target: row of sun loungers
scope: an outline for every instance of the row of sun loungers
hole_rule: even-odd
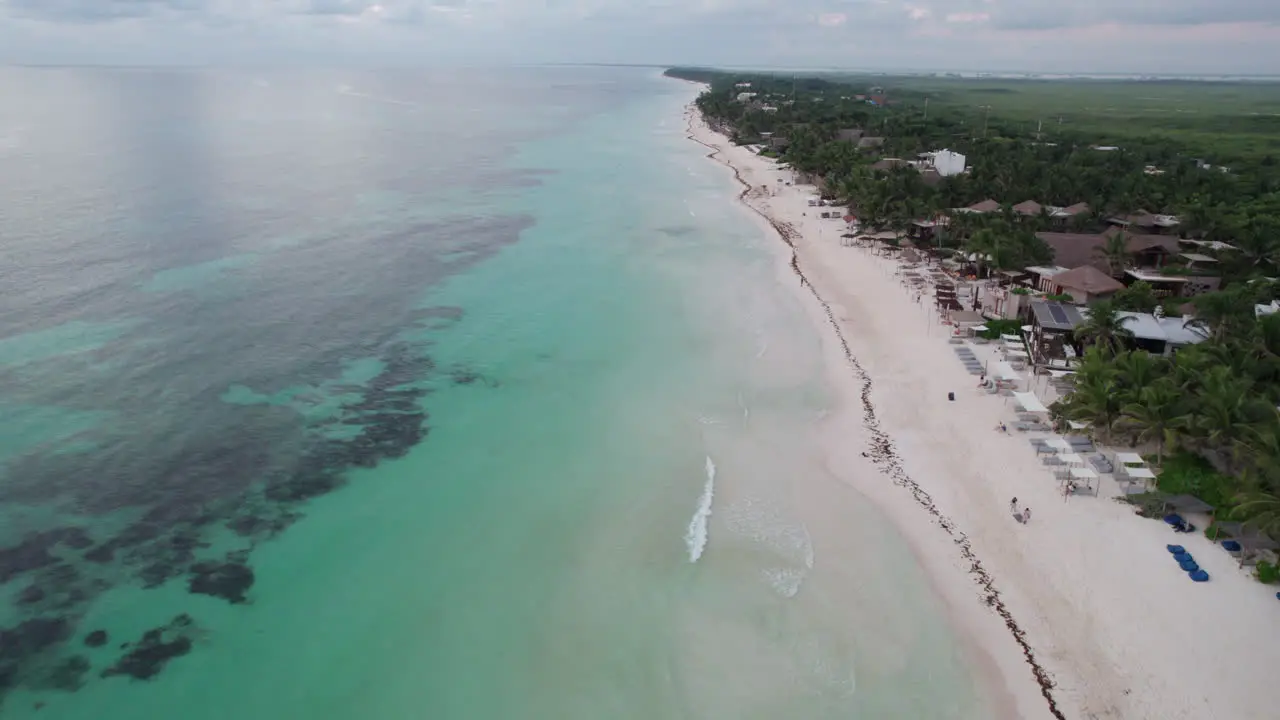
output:
[[[971,375],[980,375],[985,374],[985,368],[982,362],[976,356],[972,350],[966,346],[958,346],[954,348],[958,358],[965,366]]]

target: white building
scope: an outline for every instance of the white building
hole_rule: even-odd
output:
[[[966,168],[966,157],[962,154],[946,149],[924,154],[929,164],[937,171],[940,176],[947,177],[963,173]]]
[[[755,92],[742,92],[737,94],[736,98],[738,102],[746,102],[757,96]]]

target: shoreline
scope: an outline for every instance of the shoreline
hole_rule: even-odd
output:
[[[1022,629],[1004,603],[992,577],[982,565],[963,532],[941,512],[929,493],[906,474],[891,437],[880,426],[872,396],[874,386],[872,377],[858,361],[831,306],[805,274],[800,264],[800,250],[795,241],[801,236],[791,223],[774,217],[747,199],[753,187],[744,180],[741,168],[723,157],[725,149],[696,137],[695,125],[726,140],[703,122],[694,108],[687,111],[687,138],[709,150],[705,157],[729,169],[742,189],[735,196],[741,206],[766,224],[786,246],[790,255],[788,266],[798,279],[810,306],[816,304],[822,319],[816,326],[824,344],[834,341],[844,363],[838,367],[827,367],[828,372],[838,372],[857,384],[857,406],[862,413],[859,423],[868,436],[870,463],[878,473],[891,479],[895,487],[909,490],[916,509],[924,509],[960,549],[960,557],[970,564],[968,572],[976,577],[984,605],[995,610],[1021,651],[1023,660],[1032,673],[1043,703],[1055,720],[1066,720],[1053,694],[1055,682],[1038,660]],[[1000,698],[1011,693],[1004,675],[991,666],[994,662],[991,651],[973,632],[969,619],[955,616],[957,609],[948,597],[948,610],[964,635],[966,653],[980,661],[981,669],[978,675],[989,684],[986,694],[995,705],[999,717],[1025,717],[1025,713],[1017,712],[1012,698]],[[913,553],[928,570],[918,545],[913,544]],[[845,410],[853,410],[852,398],[840,398],[849,405]],[[890,518],[893,522],[901,528],[901,518]],[[937,580],[931,570],[930,579]],[[883,503],[875,502],[883,510]]]
[[[835,243],[844,226],[805,212],[810,187],[774,183],[792,175],[710,129],[692,105],[686,108],[687,137],[707,149],[707,157],[730,170],[739,187],[737,201],[785,244],[780,246],[821,337],[840,417],[829,418],[822,438],[831,474],[879,508],[907,539],[977,665],[975,677],[985,684],[999,717],[1187,718],[1265,718],[1274,713],[1264,669],[1280,661],[1280,651],[1260,643],[1257,630],[1275,623],[1275,598],[1202,535],[1171,537],[1159,523],[1134,517],[1131,508],[1101,496],[1064,501],[1021,434],[1002,435],[989,429],[1012,412],[995,398],[962,392],[974,381],[952,359],[943,335],[891,276],[896,263]],[[1189,544],[1214,581],[1198,588],[1167,567],[1165,542]],[[1036,523],[1021,527],[1008,517],[1008,498],[1015,495],[1036,507]],[[957,391],[954,404],[943,399],[947,391]]]

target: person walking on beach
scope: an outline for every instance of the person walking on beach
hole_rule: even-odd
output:
[[[1010,506],[1011,512],[1017,512],[1017,498],[1015,497],[1010,500]]]
[[[1031,516],[1031,512],[1029,507],[1024,508],[1022,515],[1024,524],[1029,522]]]

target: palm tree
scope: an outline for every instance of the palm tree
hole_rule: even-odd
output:
[[[1119,350],[1122,340],[1133,337],[1133,333],[1123,326],[1133,318],[1126,316],[1120,316],[1110,301],[1101,301],[1091,307],[1086,321],[1075,329],[1074,335],[1077,340],[1099,348],[1103,351],[1113,355]]]
[[[1249,492],[1238,497],[1239,504],[1231,512],[1232,517],[1243,520],[1245,525],[1274,538],[1280,536],[1280,497],[1275,494],[1261,491]]]
[[[1061,415],[1067,419],[1086,422],[1092,425],[1104,439],[1109,436],[1122,408],[1115,375],[1092,375],[1081,378],[1077,372],[1077,380],[1073,391],[1061,405]]]
[[[1166,444],[1172,444],[1175,430],[1187,421],[1183,394],[1173,383],[1162,379],[1139,389],[1136,400],[1122,407],[1120,424],[1132,433],[1139,442],[1155,441],[1157,445],[1157,464],[1161,464]]]
[[[1112,362],[1120,380],[1126,402],[1135,400],[1141,391],[1167,374],[1167,361],[1161,357],[1154,356],[1143,350],[1120,352],[1114,358]]]
[[[1094,253],[1106,263],[1109,273],[1113,278],[1122,275],[1129,258],[1129,253],[1127,245],[1128,237],[1126,232],[1121,231],[1106,238],[1104,244],[1096,248]]]
[[[1219,366],[1211,369],[1205,374],[1193,408],[1188,428],[1204,449],[1218,453],[1229,466],[1238,458],[1242,446],[1248,439],[1257,435],[1256,421],[1262,418],[1264,409],[1270,405],[1256,396],[1252,379],[1235,374],[1229,367]]]
[[[966,252],[973,255],[979,271],[979,275],[983,276],[983,270],[988,267],[1000,268],[1005,266],[1011,259],[1010,247],[1001,235],[989,228],[983,228],[978,230],[969,237],[964,248]]]
[[[1198,295],[1192,301],[1196,315],[1186,323],[1188,327],[1195,327],[1214,340],[1220,342],[1250,326],[1255,319],[1254,304],[1254,293],[1248,286],[1239,285],[1225,290]]]

